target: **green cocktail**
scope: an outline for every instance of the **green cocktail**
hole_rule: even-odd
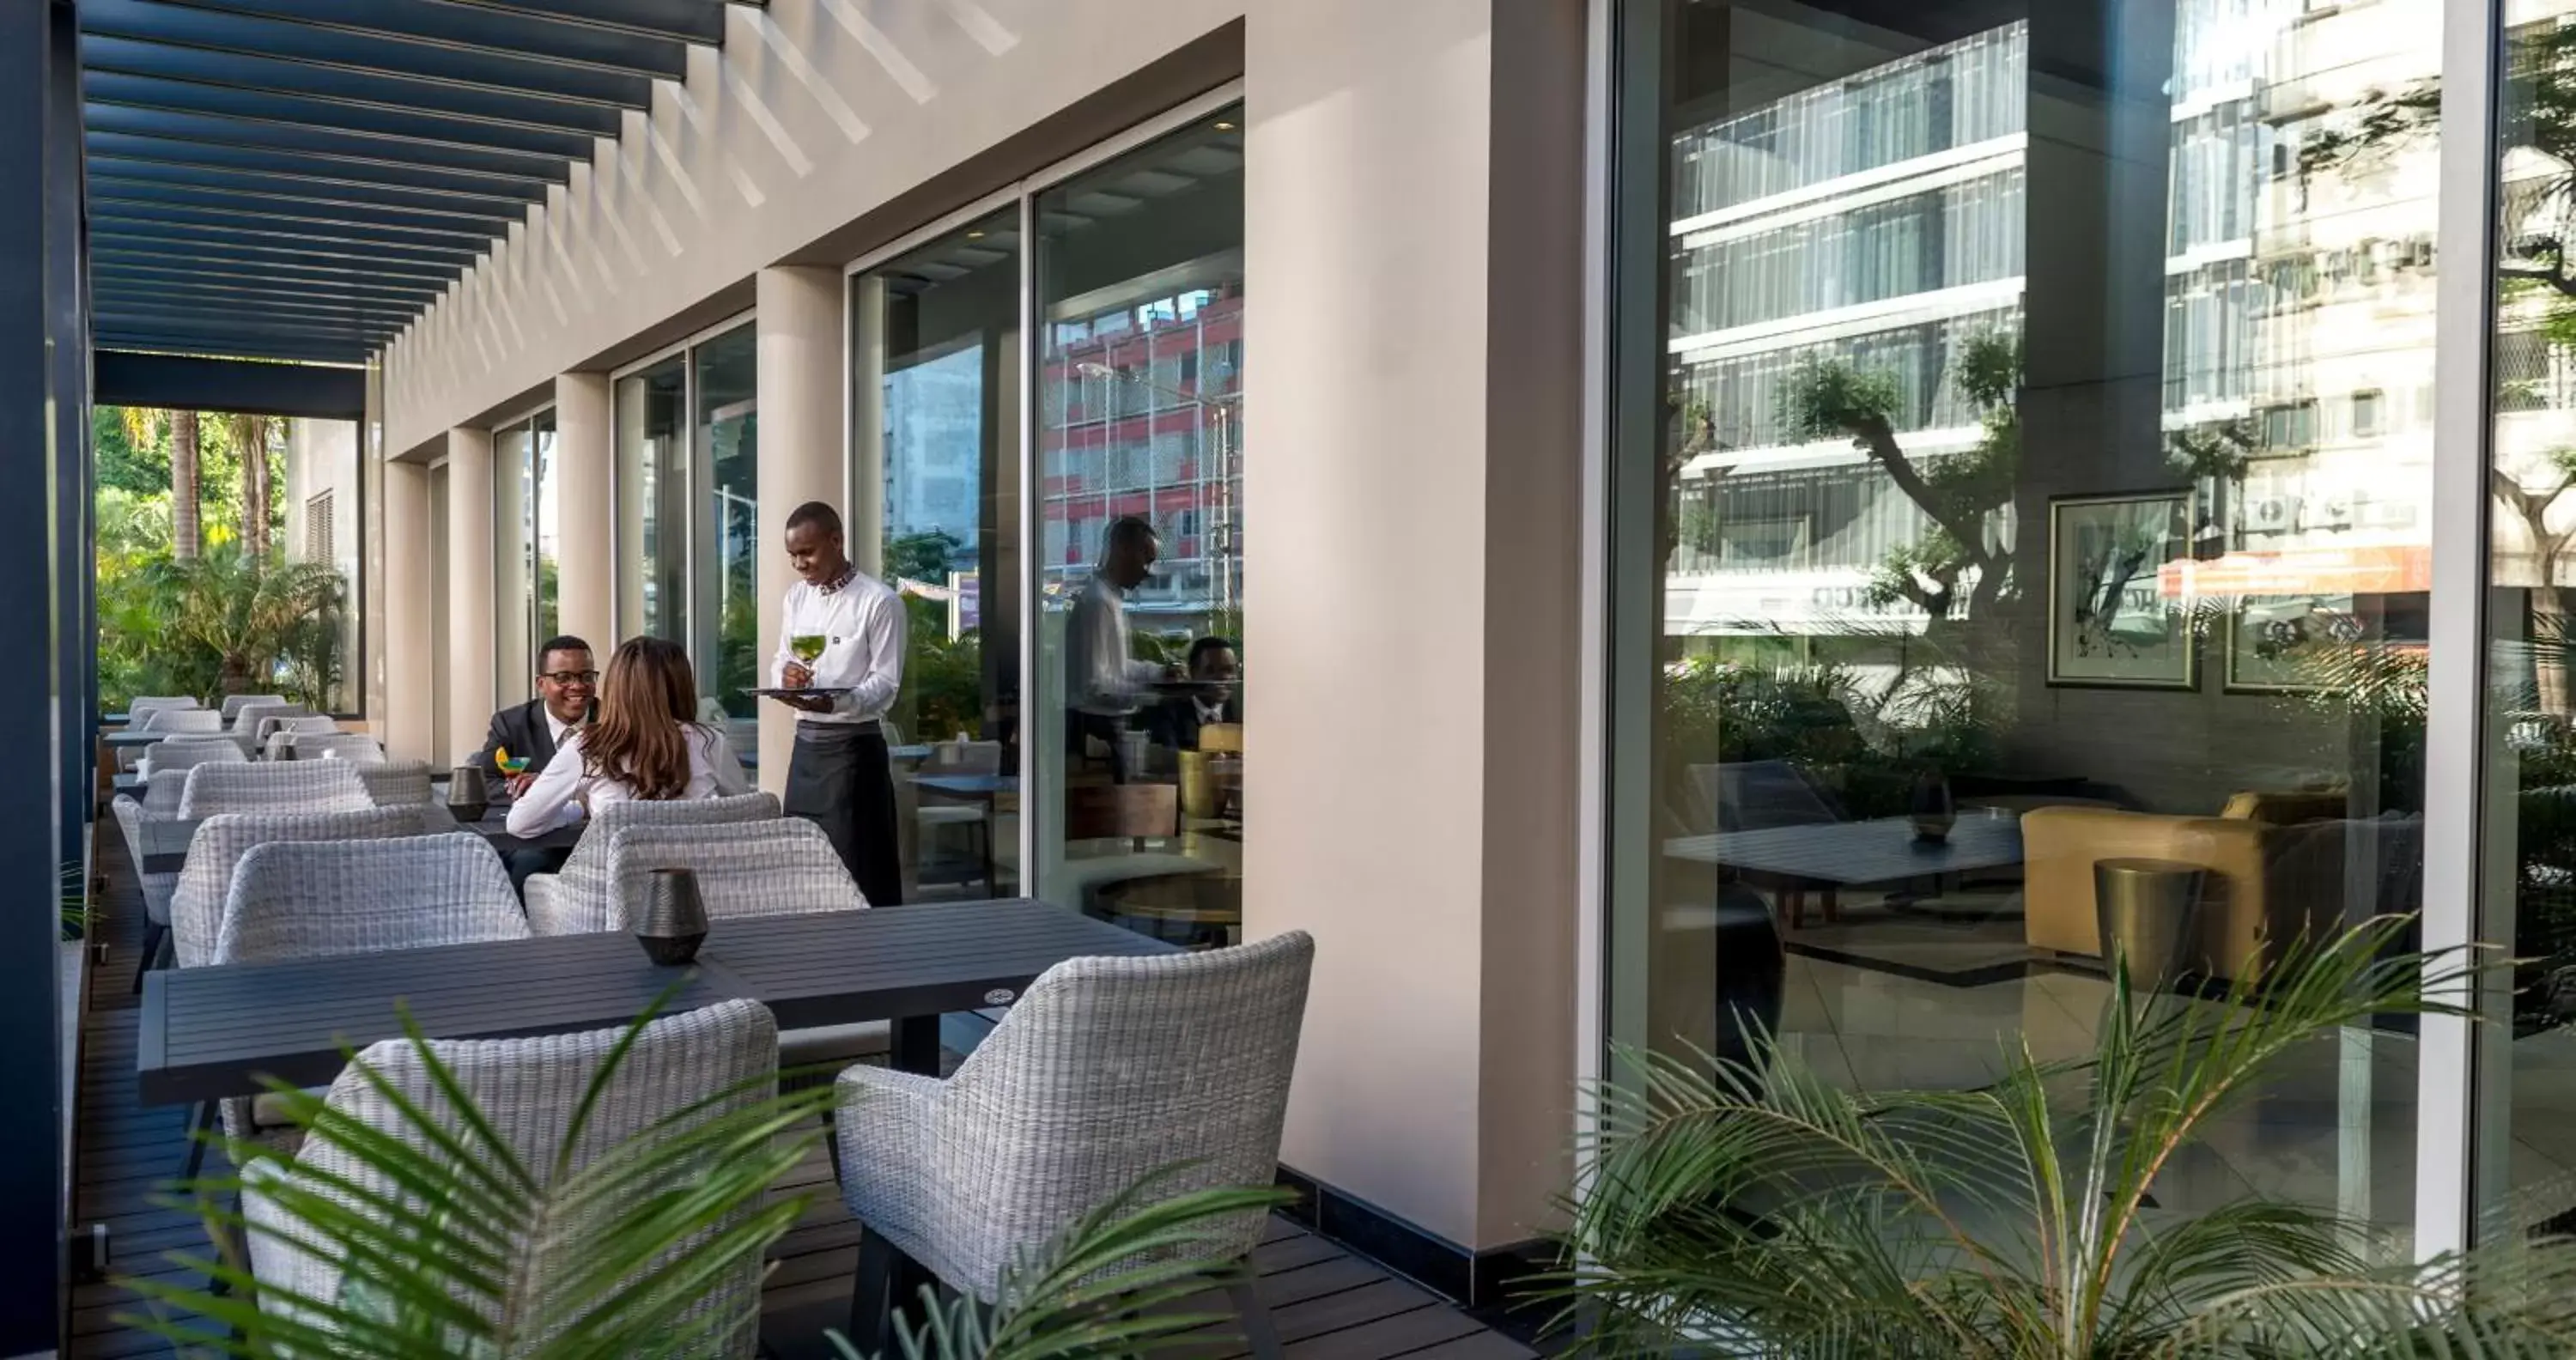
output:
[[[790,637],[790,649],[800,662],[809,667],[822,655],[827,645],[827,636],[818,634],[801,634]]]

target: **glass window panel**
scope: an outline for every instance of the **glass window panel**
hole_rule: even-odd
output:
[[[535,500],[532,426],[525,422],[496,431],[493,437],[494,609],[496,694],[503,704],[522,702],[534,695],[533,664],[532,563]]]
[[[2476,1199],[2490,1233],[2515,1236],[2576,1230],[2576,1121],[2568,1117],[2576,1091],[2576,848],[2576,628],[2569,625],[2576,602],[2576,454],[2576,273],[2561,245],[2575,227],[2566,154],[2576,91],[2576,10],[2542,0],[2506,0],[2495,192],[2501,254],[2495,295],[2488,563],[2484,852],[2477,935],[2515,962],[2483,998],[2488,1021],[2477,1030]]]
[[[907,741],[929,744],[922,767],[976,773],[1019,774],[1019,604],[1025,568],[1019,545],[1019,380],[1026,348],[1021,327],[1019,212],[1015,205],[855,278],[852,287],[854,488],[876,483],[881,497],[880,575],[903,593],[910,618],[904,685],[890,720]],[[1018,893],[1018,813],[1008,801],[969,807],[919,801],[913,784],[898,782],[909,825],[904,838],[906,899]]]
[[[619,597],[621,638],[644,635],[686,642],[688,634],[687,539],[689,528],[688,421],[685,416],[687,357],[682,353],[622,379],[617,386]]]
[[[760,684],[756,563],[759,550],[756,469],[756,337],[753,325],[746,324],[702,344],[692,352],[696,378],[696,448],[701,451],[707,481],[695,508],[692,545],[691,651],[708,720],[727,720],[736,751],[757,750],[757,700],[746,691]]]
[[[532,657],[537,657],[544,641],[559,634],[558,571],[556,552],[559,509],[557,503],[556,416],[551,409],[534,417],[531,432],[533,534],[530,545],[532,556]]]
[[[2343,161],[2316,129],[2388,128],[2372,108],[2438,75],[2436,0],[2310,7],[2262,0],[2068,0],[2058,3],[1640,0],[1622,14],[1621,148],[1613,474],[1610,1013],[1613,1038],[1689,1061],[1734,1047],[1743,1014],[1775,1029],[1787,1056],[1844,1089],[1979,1088],[2009,1048],[2066,1058],[2091,1051],[2106,996],[2094,864],[2123,857],[2168,860],[2188,910],[2168,915],[2187,993],[2260,970],[2256,939],[2415,909],[2422,887],[2421,707],[2430,565],[2430,409],[2381,399],[2432,370],[2436,149],[2429,120]],[[2357,1025],[2284,1059],[2251,1106],[2223,1115],[2154,1189],[2168,1219],[2258,1195],[2345,1214],[2376,1229],[2372,1250],[2403,1256],[2413,1207],[2415,1050],[2405,1025]],[[2557,369],[2524,356],[2516,390],[2550,394]]]
[[[1046,754],[1036,792],[1039,894],[1192,940],[1224,939],[1240,918],[1242,634],[1240,344],[1244,325],[1242,143],[1239,110],[1226,110],[1035,197],[1038,397],[1034,492],[1043,552],[1032,573],[1039,594],[1041,699],[1031,740]],[[1123,882],[1113,861],[1134,852],[1138,835],[1218,867],[1212,875]],[[1186,669],[1195,653],[1201,687],[1157,685],[1166,668]],[[1177,531],[1185,514],[1198,532]]]

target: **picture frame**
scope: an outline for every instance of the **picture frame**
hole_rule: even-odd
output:
[[[2282,596],[2248,596],[2236,600],[2226,615],[2223,690],[2228,694],[2293,695],[2318,692],[2319,686],[2302,676],[2298,666],[2279,658],[2302,643],[2318,640],[2347,640],[2360,634],[2353,595],[2303,594]]]
[[[2192,491],[2183,489],[2143,493],[2055,497],[2049,503],[2048,650],[2047,683],[2051,686],[2189,691],[2198,688],[2197,641],[2190,609],[2160,599],[2158,575],[2167,563],[2191,557]]]

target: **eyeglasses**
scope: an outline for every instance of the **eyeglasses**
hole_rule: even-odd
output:
[[[559,685],[571,685],[576,683],[595,684],[601,672],[595,670],[584,670],[582,671],[561,671],[549,673],[539,673],[538,678],[542,680],[549,680]]]

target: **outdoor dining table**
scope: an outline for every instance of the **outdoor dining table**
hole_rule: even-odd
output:
[[[126,749],[150,746],[167,739],[172,733],[157,731],[134,732],[121,731],[105,735],[103,740],[112,749]],[[191,733],[192,736],[221,735],[213,733]]]
[[[140,1099],[147,1104],[195,1102],[256,1092],[263,1076],[306,1087],[329,1083],[344,1066],[343,1051],[402,1035],[398,1003],[432,1039],[515,1038],[623,1026],[658,1001],[666,1013],[738,998],[764,1003],[783,1030],[889,1020],[897,1069],[936,1075],[941,1014],[1008,1005],[1046,969],[1069,958],[1093,955],[1148,956],[1172,952],[1171,946],[1048,903],[1016,899],[903,906],[717,921],[692,964],[664,968],[650,963],[634,938],[623,932],[547,937],[275,962],[163,970],[145,976],[137,1059]]]
[[[146,819],[142,824],[142,861],[139,871],[149,874],[177,873],[184,870],[189,846],[203,819],[173,819]],[[568,849],[577,843],[587,822],[553,829],[534,837],[519,837],[507,832],[505,807],[494,807],[478,822],[459,824],[459,829],[479,833],[501,854],[523,848]]]
[[[1665,855],[1733,870],[1778,882],[1788,895],[1792,926],[1803,916],[1803,892],[1811,885],[1822,889],[1826,919],[1834,920],[1840,888],[1893,883],[2018,864],[2023,860],[2022,838],[2016,818],[1970,812],[1960,815],[1942,841],[1918,839],[1909,818],[1894,817],[1852,822],[1820,822],[1672,838],[1663,843]]]

